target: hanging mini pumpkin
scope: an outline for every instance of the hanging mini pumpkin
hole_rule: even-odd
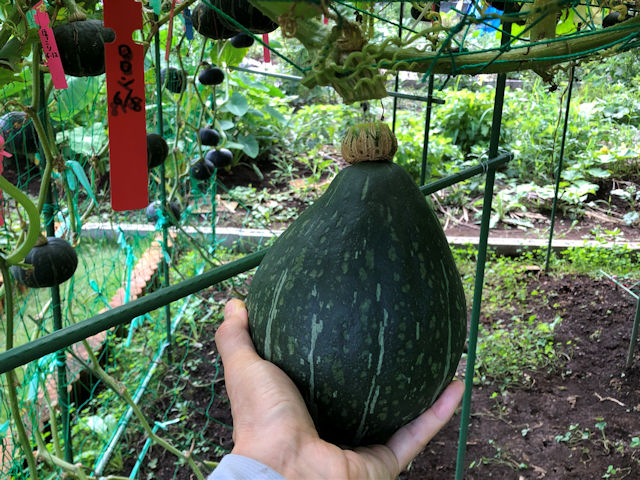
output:
[[[71,278],[77,268],[78,260],[75,249],[64,239],[57,237],[40,237],[37,243],[26,256],[23,263],[32,265],[32,268],[23,268],[16,265],[11,267],[11,272],[16,280],[27,287],[34,288],[52,287],[57,286]]]
[[[105,73],[105,44],[115,41],[115,34],[113,30],[106,28],[101,20],[89,19],[80,21],[75,21],[54,26],[53,31],[65,74],[76,77],[97,76]]]
[[[278,28],[277,24],[246,0],[211,0],[211,4],[253,33],[269,33]],[[241,27],[223,17],[213,8],[207,5],[208,1],[198,3],[192,12],[192,22],[195,29],[202,35],[209,38],[221,40],[230,38],[243,31]]]

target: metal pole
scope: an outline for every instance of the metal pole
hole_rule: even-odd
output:
[[[66,362],[66,352],[63,348],[56,352],[55,361],[57,376],[57,392],[59,403],[62,422],[65,461],[73,464],[73,453],[71,433],[69,405],[70,401],[69,394],[67,387]],[[46,203],[49,207],[43,209],[44,222],[47,236],[51,237],[55,236],[55,226],[53,216],[53,210],[54,198],[53,191],[55,187],[54,183],[51,181],[46,193]],[[54,331],[58,331],[62,329],[62,321],[61,302],[59,286],[50,287],[51,303],[51,307],[53,315],[53,327]],[[41,72],[40,77],[40,103],[37,107],[39,115],[43,125],[47,125],[47,114],[44,101],[45,92],[44,85],[44,76]],[[41,151],[41,157],[45,158]],[[55,411],[50,413],[54,415]]]
[[[478,330],[486,259],[493,192],[495,177],[495,168],[489,168],[486,177],[477,262],[468,346],[467,362],[465,376],[465,390],[463,398],[456,466],[455,480],[460,480],[464,479],[466,447],[470,415],[470,411],[475,365]],[[506,74],[499,74],[497,78],[489,153],[489,157],[495,157],[498,151],[506,78]],[[507,35],[503,35],[502,42],[507,41]]]
[[[640,298],[637,298],[637,302],[634,321],[631,336],[629,349],[626,362],[626,369],[630,368],[633,360],[634,351],[636,346],[637,341],[638,329],[640,322]]]
[[[428,195],[445,188],[492,169],[496,169],[505,164],[514,157],[511,153],[506,152],[499,155],[494,158],[475,166],[469,167],[461,171],[448,176],[430,183],[427,185],[420,187],[420,190],[423,194]]]
[[[109,310],[56,332],[45,336],[0,354],[0,374],[21,366],[59,349],[67,347],[88,337],[113,327],[121,325],[174,301],[230,278],[258,266],[268,250],[264,249],[176,284],[165,287],[118,307]],[[427,195],[489,169],[490,172],[511,159],[511,155],[506,152],[480,165],[469,168],[421,188],[422,193]]]
[[[545,261],[545,271],[549,271],[549,265],[551,248],[554,231],[555,218],[558,200],[559,187],[560,183],[563,164],[563,160],[566,137],[568,126],[568,122],[572,93],[574,74],[574,67],[572,64],[570,71],[564,122],[559,156],[557,165],[555,182],[554,197],[552,206],[550,230],[548,244]]]
[[[0,353],[0,374],[4,373],[18,367],[72,345],[86,338],[114,327],[122,325],[138,317],[177,300],[223,281],[258,266],[267,250],[263,249],[189,279],[163,288],[120,306],[109,310],[77,323],[68,326],[32,341],[4,352]]]
[[[428,91],[425,118],[425,124],[423,146],[421,168],[420,185],[425,185],[426,181],[426,176],[428,153],[428,147],[433,98],[434,80],[434,76],[432,73],[429,77],[428,86]],[[436,13],[440,11],[440,5],[438,1],[433,4],[433,9]]]
[[[432,106],[432,102],[434,83],[434,75],[430,75],[428,83],[428,92],[426,105],[425,122],[424,136],[421,168],[420,181],[420,185],[424,185],[426,181],[426,175],[428,151],[428,146]]]
[[[163,137],[163,119],[161,82],[159,73],[160,69],[160,45],[159,30],[156,30],[154,37],[156,81],[157,115],[157,133]],[[166,194],[166,184],[165,167],[164,162],[160,166],[160,199],[162,206],[163,213],[167,216],[172,215],[172,210],[168,208]],[[167,342],[167,354],[169,362],[172,362],[171,306],[168,303],[165,307],[165,327]],[[166,260],[165,255],[162,255],[161,264],[161,271],[163,278],[163,284],[166,288],[170,283],[169,270]],[[162,226],[162,235],[163,241],[162,246],[163,250],[168,250],[168,225],[166,221]],[[154,20],[158,22],[158,15],[154,13]]]
[[[401,38],[402,36],[402,32],[403,28],[402,27],[403,19],[404,3],[400,3],[399,19],[398,32],[398,37]],[[396,126],[397,101],[397,97],[393,97],[393,102],[392,129],[395,134]],[[397,71],[395,75],[394,92],[398,93],[399,87],[399,72]]]

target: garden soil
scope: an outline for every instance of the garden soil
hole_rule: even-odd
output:
[[[633,367],[624,369],[635,308],[633,297],[609,280],[572,275],[559,277],[535,272],[526,274],[529,291],[536,290],[519,316],[526,318],[535,314],[539,320],[551,322],[559,315],[562,319],[555,331],[556,350],[562,362],[552,371],[528,372],[526,387],[513,387],[502,393],[499,385],[486,384],[476,386],[473,391],[466,459],[466,479],[635,479],[640,478],[640,448],[632,438],[640,436],[640,354],[636,354]],[[181,412],[186,412],[181,422],[162,432],[186,450],[195,447],[194,456],[201,460],[215,461],[232,448],[232,420],[222,375],[222,366],[213,340],[214,326],[189,347],[181,347],[175,352],[176,358],[183,358],[179,366],[169,368],[162,378],[168,390],[180,389]],[[450,422],[400,476],[402,480],[453,479],[455,470],[460,416],[459,410]],[[175,457],[158,447],[152,447],[145,458],[139,478],[186,479],[194,478],[187,466],[175,466]],[[147,407],[152,411],[171,411],[171,397],[163,396]],[[134,460],[130,456],[125,462],[123,473],[129,475]],[[142,437],[131,443],[134,451],[141,449],[143,441]],[[218,292],[214,296],[221,301],[232,292]],[[190,440],[184,435],[185,428],[191,431]],[[464,365],[460,365],[459,376],[464,376]]]
[[[505,389],[499,384],[481,384],[473,388],[465,467],[465,479],[617,479],[640,479],[640,385],[640,352],[630,369],[624,369],[635,310],[635,300],[624,290],[606,278],[596,279],[585,276],[559,276],[532,269],[523,272],[530,292],[526,308],[519,307],[518,316],[525,319],[535,315],[539,321],[553,322],[559,315],[562,319],[555,329],[556,352],[561,362],[552,370],[526,372],[527,385]],[[167,393],[144,402],[151,418],[159,414],[163,420],[181,415],[181,421],[161,432],[185,451],[191,451],[198,460],[216,461],[233,447],[231,414],[223,380],[222,366],[213,340],[215,326],[202,333],[196,339],[177,347],[174,356],[182,361],[168,366],[162,376]],[[460,411],[400,476],[401,480],[446,480],[454,478],[460,419]],[[576,239],[593,239],[604,233],[618,230],[618,239],[637,240],[638,232],[610,215],[585,216],[577,222],[561,213],[556,223],[555,238]],[[158,447],[152,447],[146,455],[138,479],[195,479],[187,465],[177,465],[175,457]],[[279,191],[291,189],[287,181],[273,182],[273,168],[263,168],[264,178],[258,179],[252,169],[235,168],[229,172],[223,172],[220,179],[228,187],[240,185]],[[535,228],[525,230],[502,223],[490,232],[492,236],[542,238],[548,236],[549,216],[534,214]],[[478,236],[479,228],[473,220],[446,222],[447,235]],[[128,475],[144,443],[144,435],[133,435],[121,474]],[[232,289],[203,292],[221,302],[237,294],[237,286]],[[499,320],[508,325],[512,310],[502,318],[480,318],[485,324]],[[229,225],[240,226],[244,214],[226,217]],[[465,364],[461,364],[457,376],[464,377]]]

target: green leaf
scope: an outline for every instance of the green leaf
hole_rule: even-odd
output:
[[[213,58],[212,60],[219,65],[234,66],[238,66],[242,61],[248,52],[248,48],[234,48],[231,44],[227,42],[220,52],[217,62]]]
[[[220,119],[217,121],[217,125],[218,125],[220,129],[225,131],[230,129],[234,127],[234,122],[230,120],[224,119]]]
[[[93,77],[67,77],[68,88],[58,92],[57,96],[57,101],[53,99],[50,105],[50,114],[52,119],[58,121],[63,121],[67,120],[83,110],[87,107],[95,104],[96,98],[103,84],[103,83]]]
[[[242,144],[242,149],[245,153],[245,154],[251,158],[256,158],[259,152],[259,145],[257,139],[251,134],[245,135],[241,135],[237,137],[238,142]]]
[[[74,176],[72,171],[68,169],[65,169],[65,175],[69,189],[73,192],[75,192],[77,188],[77,184],[75,176]]]
[[[0,68],[0,85],[5,85],[0,91],[0,97],[7,99],[16,94],[25,90],[25,83],[20,80],[22,78],[3,68]]]
[[[86,191],[90,198],[97,204],[98,202],[91,187],[90,183],[80,163],[74,160],[66,160],[66,165],[75,175],[80,183]]]
[[[242,144],[238,142],[228,141],[225,146],[229,149],[243,150],[244,147],[243,144]]]
[[[231,97],[229,101],[222,109],[240,117],[244,116],[247,112],[249,108],[248,102],[245,96],[239,93],[234,92]]]
[[[598,178],[607,178],[610,176],[610,172],[600,168],[595,167],[587,169],[587,172],[590,176]]]
[[[107,136],[101,123],[97,123],[87,127],[78,126],[71,130],[63,131],[57,133],[56,138],[57,143],[67,143],[72,151],[80,155],[89,156],[93,155],[102,148],[107,141]]]
[[[286,119],[285,117],[281,112],[274,108],[269,105],[264,105],[263,110],[281,125],[286,123]]]

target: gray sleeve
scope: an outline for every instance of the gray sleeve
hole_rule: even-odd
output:
[[[207,480],[285,480],[283,476],[264,464],[248,457],[232,454],[227,454],[220,462],[218,466],[209,476]]]

